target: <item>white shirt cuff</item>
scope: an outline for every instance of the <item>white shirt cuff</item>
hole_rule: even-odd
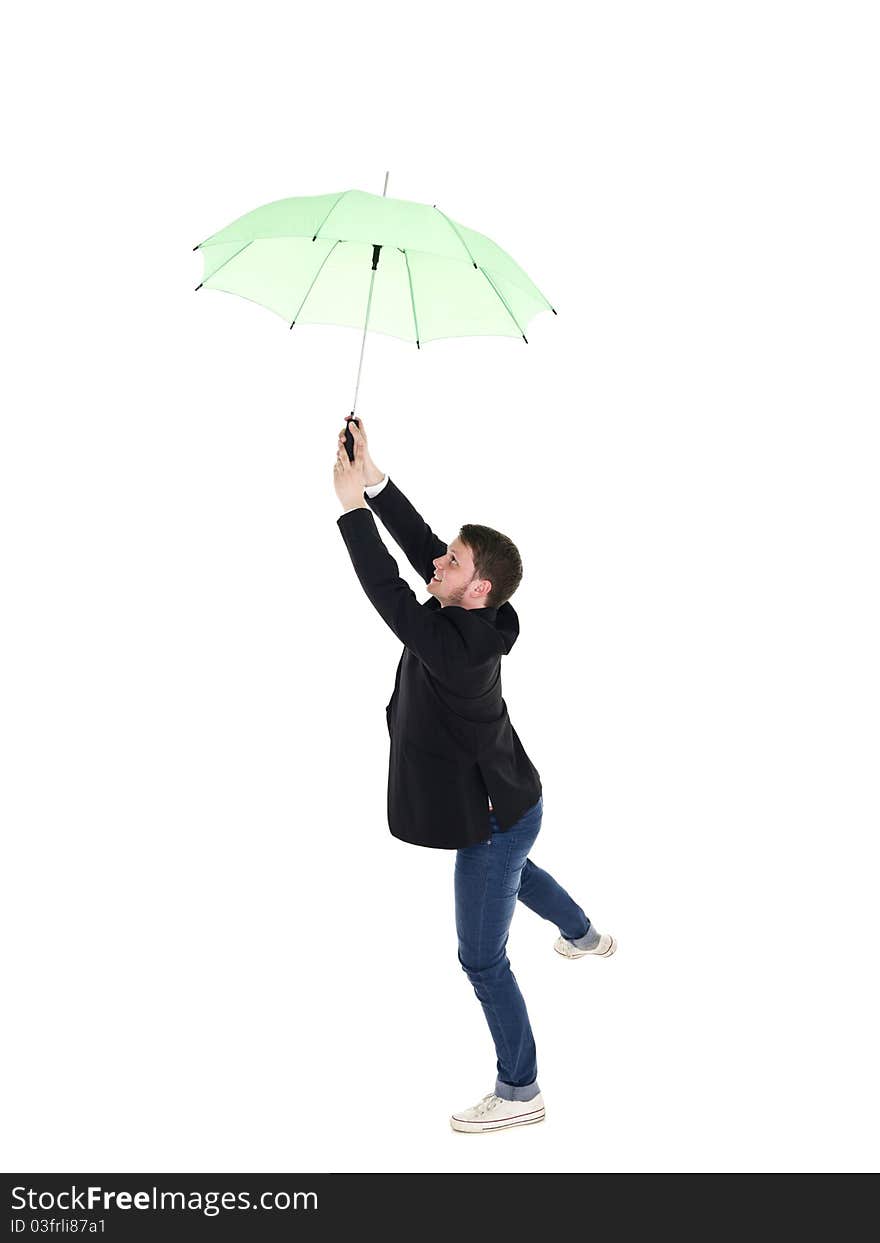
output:
[[[372,485],[364,489],[366,496],[371,499],[378,495],[387,484],[388,480],[388,476],[387,473],[378,484]]]

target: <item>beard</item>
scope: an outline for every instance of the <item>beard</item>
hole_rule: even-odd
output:
[[[456,606],[461,607],[468,588],[474,580],[472,576],[470,582],[450,592],[450,594],[440,602],[444,606]]]

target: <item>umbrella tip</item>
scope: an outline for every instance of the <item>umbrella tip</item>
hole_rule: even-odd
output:
[[[196,291],[196,292],[203,287],[204,282],[203,282],[196,286],[194,291]]]
[[[197,244],[193,249],[193,251],[195,251],[199,249],[200,245],[201,244]]]
[[[550,310],[551,309],[554,315],[557,315],[557,311],[553,308],[551,306]]]
[[[290,327],[291,330],[295,324],[296,320],[292,321],[289,327]]]
[[[526,344],[528,344],[528,340],[524,334],[523,335],[523,340],[524,340]]]
[[[417,340],[416,345],[417,343],[417,348],[420,349],[420,343],[418,339]]]
[[[314,242],[316,240],[317,234],[316,234],[311,238],[312,242]]]

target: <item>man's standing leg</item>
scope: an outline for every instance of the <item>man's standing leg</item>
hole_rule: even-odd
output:
[[[541,799],[519,822],[504,832],[498,831],[494,815],[489,815],[490,840],[457,852],[455,872],[456,920],[460,963],[482,1005],[495,1046],[498,1067],[495,1089],[476,1106],[452,1116],[451,1123],[455,1130],[484,1131],[541,1121],[545,1112],[537,1081],[536,1050],[527,1011],[506,952],[509,928],[518,896],[522,871],[541,826],[542,804]]]

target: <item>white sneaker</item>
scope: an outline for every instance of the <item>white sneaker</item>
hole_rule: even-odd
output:
[[[536,1123],[545,1120],[545,1111],[542,1095],[538,1093],[535,1097],[526,1102],[503,1099],[494,1094],[487,1095],[475,1106],[452,1115],[449,1122],[455,1131],[475,1133],[492,1131]]]
[[[611,934],[604,933],[600,935],[600,939],[596,946],[590,949],[577,948],[572,942],[560,936],[554,944],[554,949],[561,955],[571,959],[575,959],[588,955],[607,957],[613,956],[617,948],[617,942]]]

